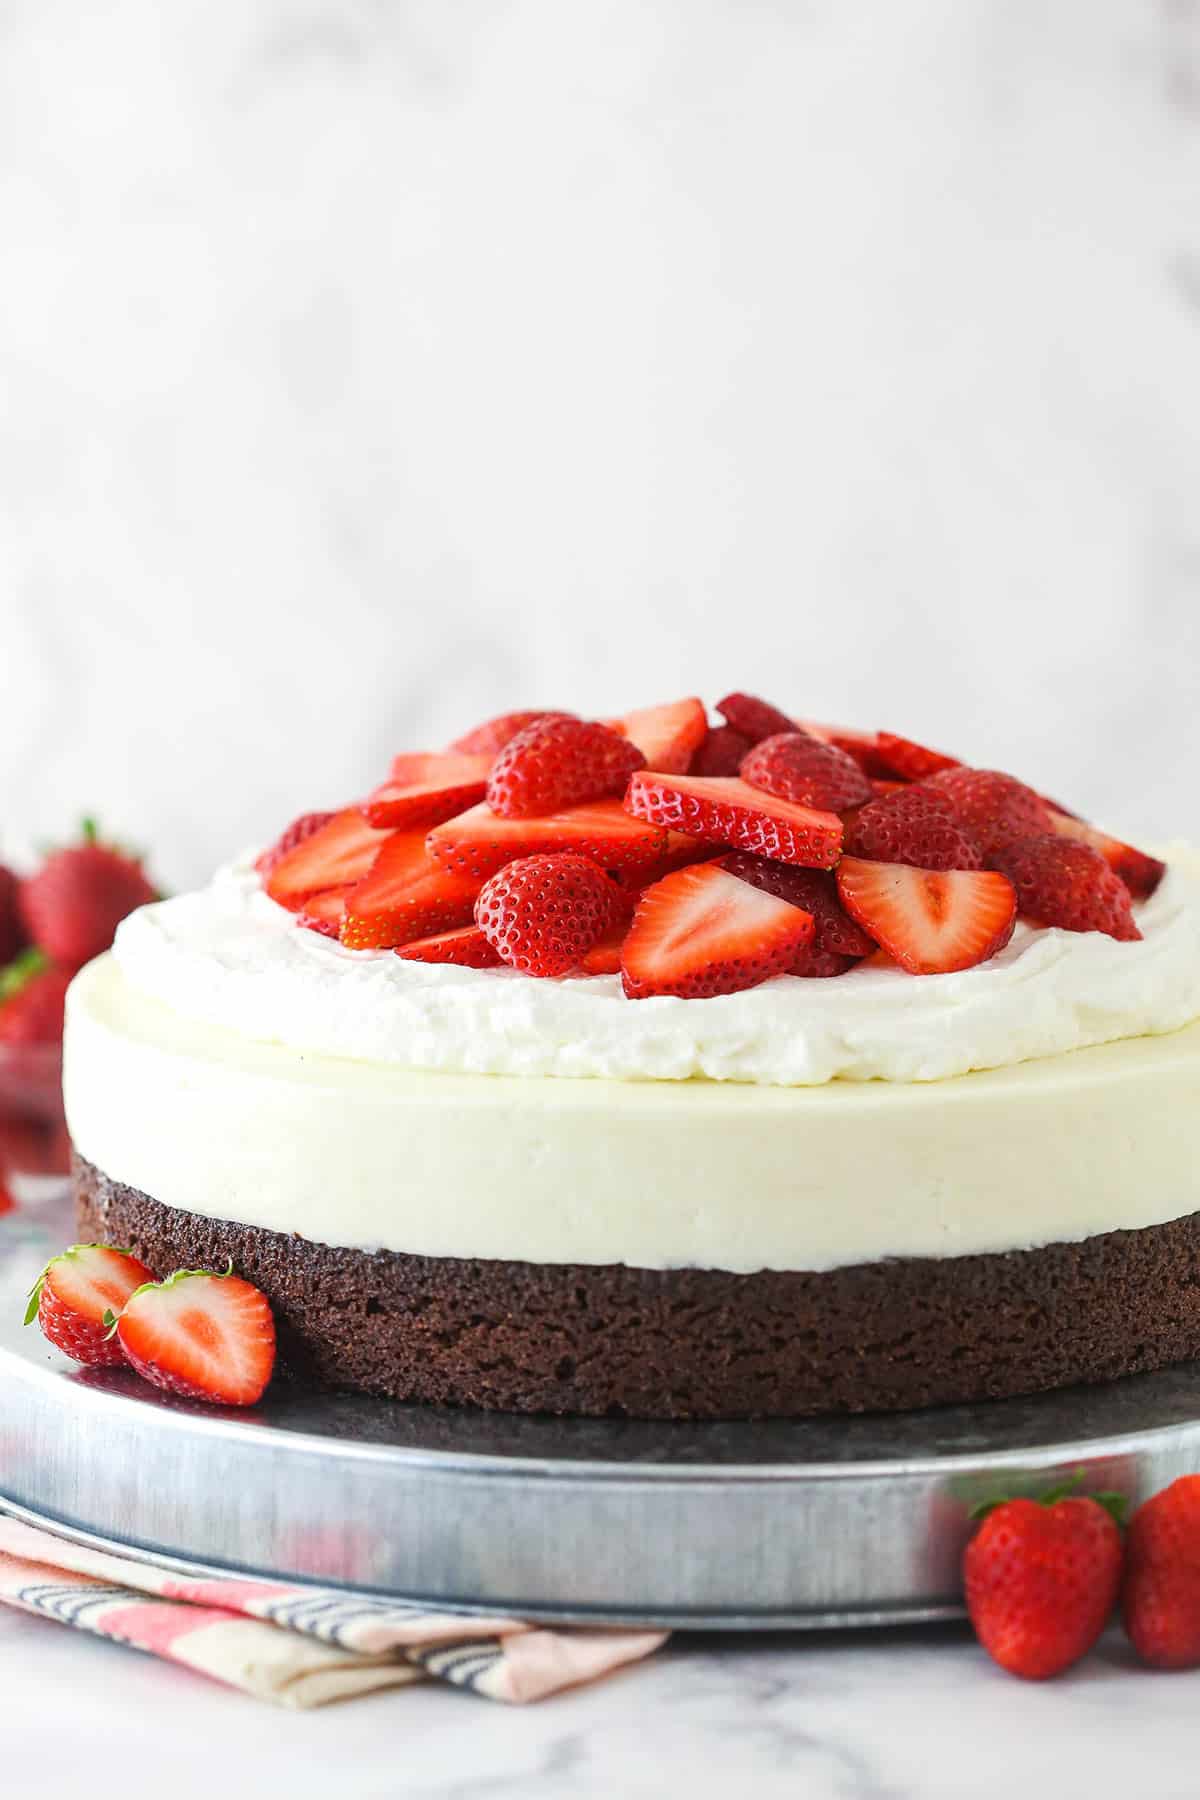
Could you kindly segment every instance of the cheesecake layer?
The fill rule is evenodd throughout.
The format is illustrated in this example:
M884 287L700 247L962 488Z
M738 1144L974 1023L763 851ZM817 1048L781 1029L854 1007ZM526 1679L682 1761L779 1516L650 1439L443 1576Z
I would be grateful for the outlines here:
M182 1212L339 1247L416 1256L573 1265L623 1265L642 1270L825 1271L891 1258L954 1258L1060 1244L1176 1220L1196 1210L1200 1144L1200 1026L913 1086L839 1081L803 1088L709 1081L651 1082L441 1074L264 1043L186 1016L132 987L111 955L83 970L69 990L64 1079L68 1123L78 1152L113 1180Z
M822 1084L832 1079L922 1082L1046 1057L1105 1042L1174 1030L1200 1016L1200 855L1181 845L1167 847L1168 872L1153 897L1135 910L1144 940L1118 943L1103 934L1017 928L1007 949L983 964L958 973L914 978L894 968L863 965L832 981L781 977L749 990L699 1001L663 996L629 1002L615 976L540 981L506 969L478 970L411 963L386 952L356 952L307 929L267 897L249 861L224 871L204 890L141 909L119 926L114 953L130 984L182 1015L264 1042L410 1069L609 1080L718 1080L789 1086Z
M160 1276L177 1267L232 1266L266 1292L275 1313L284 1368L306 1382L437 1404L666 1419L802 1415L840 1411L888 1410L996 1398L1153 1369L1200 1355L1200 1213L1162 1225L1025 1251L932 1260L911 1258L815 1273L766 1271L753 1274L426 1257L338 1248L178 1211L78 1160L75 1171L80 1236L127 1245Z

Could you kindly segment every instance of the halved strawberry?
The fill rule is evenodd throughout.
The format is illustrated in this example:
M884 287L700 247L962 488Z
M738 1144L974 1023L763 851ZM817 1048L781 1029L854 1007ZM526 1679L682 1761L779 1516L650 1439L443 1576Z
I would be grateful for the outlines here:
M344 887L328 890L311 896L302 903L296 915L296 925L333 938L338 938L345 913L345 900L350 889Z
M625 737L641 751L647 768L670 773L687 772L697 751L708 733L707 715L703 704L698 698L690 697L674 703L634 711L618 719L606 721L610 728Z
M801 729L792 719L770 703L751 695L735 692L718 701L716 709L729 725L750 740L752 744L774 735Z
M961 766L961 760L890 732L880 731L875 738L874 757L884 764L888 771L906 781L918 781L949 768Z
M293 821L273 844L259 854L254 866L260 875L266 876L285 855L312 836L333 818L334 814L329 811L315 811L301 815Z
M677 871L643 892L622 949L622 986L631 1000L660 995L699 998L740 991L787 972L812 936L813 923L809 914L738 879L714 862Z
M484 796L492 759L486 755L432 753L394 758L392 778L367 797L360 809L369 824L382 829L430 827L478 803Z
M532 723L514 737L497 756L490 769L486 787L487 802L494 812L508 818L537 817L621 792L630 774L645 763L641 751L626 737L601 722L554 716Z
M540 853L577 852L612 870L646 869L666 850L668 839L666 831L631 818L619 801L603 799L533 819L500 818L484 803L432 829L426 840L427 853L439 867L483 880L514 858Z
M259 1289L236 1275L180 1269L163 1281L140 1286L126 1301L116 1323L116 1336L127 1360L148 1382L183 1397L241 1406L254 1405L268 1385L274 1368L276 1345L274 1318L268 1301Z
M480 880L435 866L426 852L424 832L417 830L393 833L380 849L368 874L345 895L345 913L340 930L341 943L352 949L389 948L470 923Z
M574 716L549 709L541 709L507 713L486 721L450 744L449 751L470 754L482 754L493 758L519 732L532 723L550 716L561 717Z
M849 961L870 955L875 948L874 940L843 909L833 872L784 865L742 852L735 852L722 858L721 866L739 878L762 890L801 908L812 916L814 923L812 949ZM820 971L824 973L841 973L840 968Z
M808 866L832 866L840 856L843 824L836 814L783 800L759 791L738 778L675 776L640 770L632 776L624 802L627 812L637 817L696 838L754 852L777 861Z
M24 1321L27 1326L36 1317L45 1336L76 1361L91 1366L110 1367L122 1365L125 1359L120 1345L111 1335L106 1315L119 1312L133 1292L144 1283L154 1279L152 1272L126 1249L90 1244L76 1244L50 1260L32 1289Z
M271 899L295 912L311 895L358 881L366 875L388 834L371 826L356 805L337 812L324 825L281 857L266 877L265 888Z
M1006 877L991 871L938 871L845 857L837 869L838 889L844 906L884 950L913 975L952 972L972 967L996 954L1011 939L1016 917L1016 893Z
M402 959L433 964L449 964L473 968L495 968L502 960L479 928L472 924L422 938L396 947L395 954Z
M1155 892L1166 871L1165 863L1106 834L1090 824L1051 805L1050 810L1051 828L1056 835L1082 842L1097 850L1112 870L1125 884L1134 899L1147 899Z

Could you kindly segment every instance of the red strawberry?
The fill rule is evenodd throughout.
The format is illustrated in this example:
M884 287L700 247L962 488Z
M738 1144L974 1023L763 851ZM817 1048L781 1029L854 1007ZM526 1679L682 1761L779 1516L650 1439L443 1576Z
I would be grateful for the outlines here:
M340 934L342 943L353 949L391 948L436 933L469 924L480 883L475 878L438 868L426 853L424 832L415 830L391 834L379 851L367 875L347 892Z
M959 767L960 760L890 732L880 731L875 738L874 759L883 764L888 771L906 781L918 781L950 768Z
M0 1178L0 1217L15 1209L16 1203L10 1191Z
M501 959L478 927L472 924L410 942L396 948L395 953L401 959L434 964L450 964L474 968L496 967Z
M302 903L296 915L296 925L333 938L339 937L345 914L345 901L350 889L344 887L327 890L311 896Z
M875 798L885 798L895 793L907 790L912 784L905 781L874 777L870 781ZM935 795L932 789L923 790L929 798L936 800L940 798L944 810L948 813L954 811L947 797Z
M731 727L747 738L753 744L775 735L795 732L799 727L790 717L769 703L753 696L735 692L718 702L716 709Z
M624 805L632 815L700 839L743 849L786 863L829 867L836 862L841 850L842 824L836 814L768 796L739 779L664 775L640 770L631 778Z
M1081 1497L1058 1498L1051 1505L1024 1498L1005 1501L991 1511L965 1551L963 1567L967 1611L979 1640L994 1660L1011 1673L1033 1680L1049 1678L1076 1663L1098 1640L1113 1610L1120 1583L1122 1559L1121 1532L1113 1516L1096 1499Z
M530 976L562 977L578 966L583 955L623 912L620 893L610 878L593 862L580 854L537 855L510 862L487 881L475 905L475 922L504 962Z
M314 811L300 816L291 823L275 843L260 853L254 865L258 873L265 877L285 855L312 836L333 818L334 814L328 811Z
M1165 863L1111 837L1084 821L1051 806L1051 829L1058 835L1088 844L1100 853L1113 871L1121 878L1135 899L1146 899L1155 892L1166 870Z
M370 825L383 829L430 827L477 804L485 795L491 760L487 755L433 754L395 758L392 779L369 795L359 808Z
M984 859L979 846L958 823L943 798L915 787L903 787L894 794L875 799L861 808L845 830L845 851L852 856L880 862L902 863L928 869L980 869Z
M1005 946L1011 937L1016 917L1016 896L1005 876L989 871L933 871L904 865L845 857L836 871L840 898L848 911L884 950L913 975L960 971L987 960Z
M275 1325L270 1305L260 1290L236 1275L181 1269L162 1281L140 1286L126 1301L117 1321L117 1337L126 1357L139 1374L158 1387L184 1397L238 1406L252 1405L261 1397L273 1373L276 1347Z
M531 710L504 714L483 723L453 742L449 747L450 751L494 757L517 734L531 724L548 717L569 717L573 715L547 710Z
M78 1243L49 1261L31 1292L24 1322L28 1326L36 1317L45 1336L77 1362L94 1366L120 1366L125 1361L120 1343L110 1334L111 1314L119 1313L132 1293L143 1283L154 1280L152 1272L126 1249Z
M326 823L278 859L265 881L266 892L278 903L295 912L311 895L355 883L367 874L388 834L369 825L356 805L333 814Z
M692 764L694 755L705 739L708 729L705 708L699 699L692 697L673 703L634 711L618 719L606 721L610 728L626 738L642 752L645 767L671 773L685 773Z
M628 918L622 917L618 923L610 927L584 954L580 960L580 970L587 975L620 975L622 947L628 930Z
M50 960L72 971L110 947L118 924L135 909L158 898L139 861L99 841L92 821L84 820L82 844L51 853L38 872L21 883L19 899L22 916L31 939Z
M42 951L34 949L25 952L0 975L0 1043L25 1046L57 1043L62 1038L65 997L70 978L67 972L49 965Z
M839 976L856 966L859 959L835 953L811 945L801 951L790 967L789 973L796 977L825 979Z
M871 954L876 948L874 941L846 912L841 904L836 881L832 873L822 870L791 867L739 852L722 857L721 866L752 885L800 907L811 915L814 923L813 941L809 961L820 951L840 959L857 959ZM823 972L841 973L840 967Z
M1142 938L1133 916L1130 892L1096 849L1087 844L1051 834L1021 840L995 851L991 861L1014 885L1021 915L1039 924L1077 932L1098 931L1125 942Z
M922 786L930 793L937 793L949 799L960 822L981 848L988 861L996 849L1017 839L1041 834L1051 829L1049 810L1044 800L1032 789L1007 774L959 766L943 771L929 778Z
M618 801L594 801L531 821L500 818L485 803L431 830L425 844L429 855L441 868L471 874L481 881L515 858L542 853L568 852L586 855L605 868L632 872L650 867L667 848L668 835L664 830L632 819Z
M643 891L622 950L622 985L630 1000L660 995L703 998L746 989L788 972L812 936L813 921L806 912L741 880L715 862L682 869Z
M740 767L741 779L769 794L807 806L838 812L859 806L873 797L872 784L852 758L836 747L825 744L803 732L791 731L762 740L747 754Z
M742 760L752 747L751 739L728 724L709 729L692 761L689 773L702 776L737 776Z
M5 866L0 865L0 968L13 961L28 941L19 907L19 881L15 874Z
M497 755L487 782L487 801L493 812L508 819L543 816L586 801L620 793L633 771L644 766L644 756L632 742L604 724L563 717L549 717L526 727Z
M796 727L806 731L811 735L842 750L856 761L869 777L886 777L891 773L878 754L878 734L863 732L853 728L804 719L796 721Z
M1200 1666L1200 1474L1183 1475L1141 1505L1133 1515L1128 1528L1122 1607L1124 1628L1140 1658L1153 1667L1175 1670Z

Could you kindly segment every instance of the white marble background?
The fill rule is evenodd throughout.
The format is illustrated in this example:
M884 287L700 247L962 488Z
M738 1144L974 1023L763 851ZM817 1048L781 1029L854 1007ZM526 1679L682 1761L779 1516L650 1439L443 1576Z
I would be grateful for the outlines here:
M453 0L5 0L0 18L0 759L8 834L52 835L86 806L154 848L164 880L179 885L303 807L353 797L399 745L436 744L489 710L537 702L600 710L747 684L811 713L893 726L1018 772L1126 829L1161 834L1195 822L1200 556L1200 13L1195 0Z

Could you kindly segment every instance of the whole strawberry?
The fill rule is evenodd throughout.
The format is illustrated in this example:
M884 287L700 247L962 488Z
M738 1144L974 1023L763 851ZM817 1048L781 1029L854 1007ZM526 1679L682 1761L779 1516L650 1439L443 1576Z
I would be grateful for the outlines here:
M525 856L509 863L486 882L475 903L475 923L503 961L526 974L545 977L562 976L578 966L583 955L627 909L626 896L595 862L579 854Z
M119 1341L110 1331L109 1314L119 1314L128 1299L142 1284L154 1280L152 1272L127 1250L98 1245L78 1244L50 1260L32 1290L24 1322L28 1325L36 1318L45 1336L74 1360L87 1365L107 1367L121 1366L126 1361Z
M19 880L7 866L0 865L0 968L12 962L27 943L27 936L19 913Z
M65 997L70 976L61 969L51 966L41 950L27 950L0 975L0 1043L24 1046L52 1044L62 1039Z
M1007 1500L992 1509L967 1547L963 1567L967 1611L980 1642L997 1663L1010 1672L1034 1681L1051 1677L1076 1663L1098 1640L1112 1612L1120 1584L1123 1553L1121 1531L1112 1513L1096 1498L1073 1496L1040 1502L1023 1498Z
M1142 1660L1157 1668L1173 1670L1200 1666L1200 1474L1181 1477L1137 1508L1129 1524L1122 1606L1124 1629Z
M73 971L110 947L118 924L132 911L158 897L137 860L98 840L94 823L85 820L82 843L50 854L40 870L21 884L20 904L23 920L32 940L51 960Z

